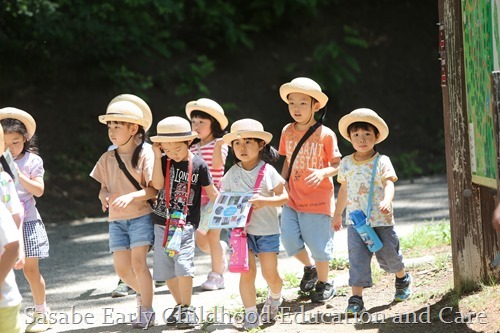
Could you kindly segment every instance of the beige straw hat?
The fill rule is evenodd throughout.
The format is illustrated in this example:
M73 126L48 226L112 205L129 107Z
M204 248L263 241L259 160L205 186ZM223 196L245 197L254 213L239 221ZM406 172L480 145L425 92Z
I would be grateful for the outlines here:
M327 104L328 98L322 91L320 86L313 80L309 78L303 77L299 77L294 79L290 82L282 85L279 90L281 98L288 104L288 95L291 93L302 93L310 96L317 100L320 104L320 108L322 108Z
M170 116L160 121L157 125L157 135L149 138L153 142L179 142L193 140L197 137L198 133L191 130L191 127L189 121L181 117L175 116Z
M383 141L388 137L389 131L388 127L385 121L374 111L370 109L366 108L359 108L344 116L339 120L338 126L340 134L347 140L351 141L347 130L350 125L355 122L364 122L368 123L372 125L378 129L379 133L376 143L379 143Z
M202 111L212 116L220 123L221 129L225 129L228 124L228 120L225 115L222 107L216 102L210 99L206 98L201 98L195 101L191 101L186 104L185 111L187 116L191 121L191 112L197 110Z
M132 94L120 94L111 100L108 106L115 102L120 101L128 101L133 103L137 105L142 111L143 115L143 119L147 121L148 125L147 126L143 126L146 133L151 126L152 124L152 113L150 108L146 102L144 100L137 96Z
M28 135L27 140L30 140L33 136L36 130L36 123L33 117L28 113L22 110L12 107L6 107L1 109L0 110L0 120L10 118L18 120L24 124L26 128Z
M112 103L108 105L105 115L100 115L98 118L101 123L106 124L110 121L125 122L137 124L143 126L145 130L149 128L150 124L149 120L144 119L144 114L140 107L134 103L126 100L121 100Z
M247 119L242 119L235 122L231 125L230 133L224 135L223 140L226 144L231 145L232 141L236 139L245 138L256 138L264 140L266 144L269 144L273 137L271 133L264 131L263 125L259 121L249 118L245 118Z

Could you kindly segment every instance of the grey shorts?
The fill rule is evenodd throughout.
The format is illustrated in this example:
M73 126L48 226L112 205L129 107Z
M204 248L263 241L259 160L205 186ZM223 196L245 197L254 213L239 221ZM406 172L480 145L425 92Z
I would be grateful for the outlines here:
M349 286L372 287L371 261L373 254L367 247L353 226L348 226L348 254L350 266L349 271ZM380 266L385 271L391 273L395 273L404 269L403 257L399 248L399 239L393 226L386 227L375 227L374 229L384 246L378 251L374 253Z
M171 257L165 252L162 245L165 231L165 226L154 224L154 243L153 266L153 280L160 281L166 281L179 276L189 276L194 277L194 262L195 246L194 229L192 225L185 226L182 235L181 248L178 254Z

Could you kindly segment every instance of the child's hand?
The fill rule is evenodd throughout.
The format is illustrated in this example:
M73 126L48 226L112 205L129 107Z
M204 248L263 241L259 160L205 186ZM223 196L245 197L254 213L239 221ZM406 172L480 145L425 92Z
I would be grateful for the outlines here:
M152 145L152 149L154 153L155 158L161 158L163 152L161 147L161 143L157 142L154 142Z
M342 216L334 216L332 219L332 228L336 231L340 231L342 228Z
M312 172L305 179L307 185L316 188L322 182L325 177L325 171L321 169L317 169L309 168L307 169Z
M14 266L14 269L19 270L23 268L24 268L25 262L25 250L20 248L19 253L19 257Z
M382 200L379 205L379 209L383 214L387 214L391 213L392 209L392 205L390 201L386 200Z
M102 208L103 213L104 211L105 213L109 206L109 196L107 196L101 199L100 197L100 199L101 202Z
M265 200L263 197L256 195L249 199L249 201L248 202L252 204L252 208L255 210L257 210L265 206Z
M116 197L116 195L112 195L110 198L111 206L114 210L119 211L123 210L124 209L132 202L133 198L130 194L127 194Z

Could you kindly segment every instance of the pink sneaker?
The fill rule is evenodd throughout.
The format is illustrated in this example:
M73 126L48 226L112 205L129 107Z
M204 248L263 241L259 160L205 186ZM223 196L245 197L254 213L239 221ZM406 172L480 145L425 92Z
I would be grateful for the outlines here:
M221 275L212 271L207 275L207 279L203 284L202 282L201 286L203 290L210 290L210 291L214 290L223 289L225 288L224 283L224 277Z

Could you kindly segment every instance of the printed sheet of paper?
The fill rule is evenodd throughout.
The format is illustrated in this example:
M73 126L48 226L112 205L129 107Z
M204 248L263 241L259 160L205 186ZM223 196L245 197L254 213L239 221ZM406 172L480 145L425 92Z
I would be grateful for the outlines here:
M251 193L231 192L221 192L217 198L211 213L209 224L209 229L216 229L245 227L251 204L247 201L255 194Z

